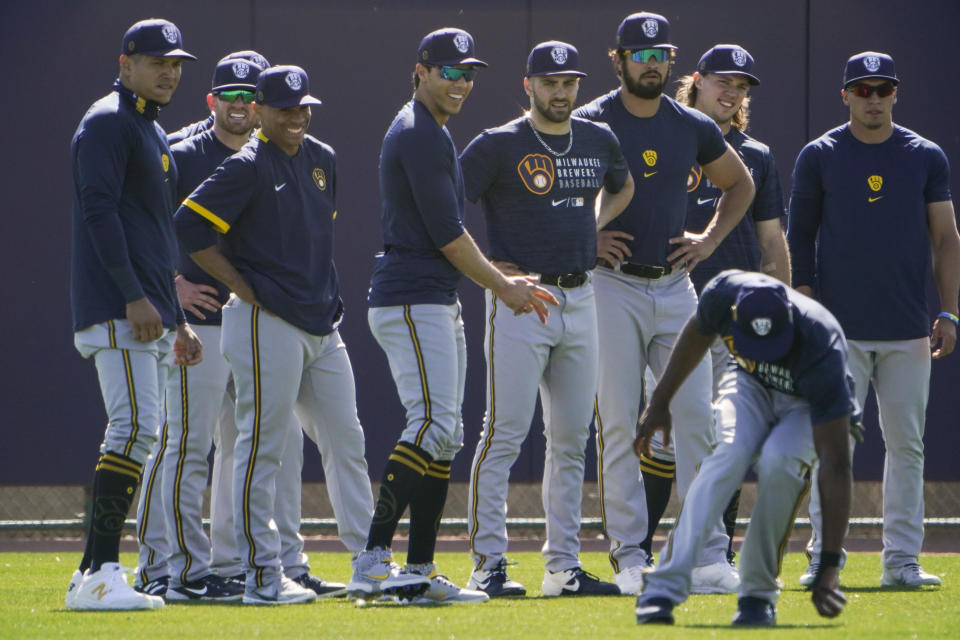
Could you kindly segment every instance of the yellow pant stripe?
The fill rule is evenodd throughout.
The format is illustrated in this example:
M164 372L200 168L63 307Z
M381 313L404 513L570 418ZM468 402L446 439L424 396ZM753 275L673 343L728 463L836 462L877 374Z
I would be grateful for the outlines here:
M418 431L414 444L420 446L427 429L432 423L432 409L429 388L425 366L420 344L415 325L412 318L410 305L404 305L404 318L409 330L411 340L417 361L424 406L424 420Z

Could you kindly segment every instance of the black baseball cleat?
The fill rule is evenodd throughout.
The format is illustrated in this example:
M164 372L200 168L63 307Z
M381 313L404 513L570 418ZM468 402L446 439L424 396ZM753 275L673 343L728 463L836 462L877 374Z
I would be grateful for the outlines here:
M162 576L151 581L145 584L140 584L134 585L133 589L138 592L144 594L162 597L166 597L169 583L169 576Z
M666 598L654 597L643 599L642 596L637 598L636 607L635 611L637 620L637 624L651 624L674 625L674 617L672 611L675 604Z
M177 587L169 587L166 593L166 600L171 601L218 601L225 602L242 600L245 586L216 575L207 575L192 582L183 584Z
M585 571L580 566L557 572L546 571L542 585L542 594L547 597L560 596L598 596L621 595L621 591L616 584L602 581L595 576Z
M749 596L738 598L738 609L732 620L732 624L736 626L774 626L776 621L776 611L773 604L761 598Z
M483 591L492 598L503 597L521 597L526 595L526 590L523 585L509 578L506 571L507 561L503 557L495 568L489 570L477 569L473 571L467 584L467 589Z
M310 589L316 593L319 598L334 597L344 597L347 593L347 588L345 584L341 583L329 582L305 572L292 580L304 588Z

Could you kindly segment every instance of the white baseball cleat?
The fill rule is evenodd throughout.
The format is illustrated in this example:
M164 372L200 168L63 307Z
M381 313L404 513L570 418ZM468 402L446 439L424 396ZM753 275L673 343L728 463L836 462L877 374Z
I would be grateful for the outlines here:
M805 572L799 577L798 582L799 586L808 587L812 586L819 570L819 563L811 561L808 566Z
M252 605L282 605L308 603L314 602L317 598L317 594L313 590L301 587L298 583L282 575L277 581L256 589L247 588L242 599L243 604Z
M411 599L411 604L433 604L462 602L467 603L476 603L489 601L490 596L482 590L476 590L461 588L450 580L444 575L437 572L435 562L424 565L406 565L407 572L428 576L431 583L424 593Z
M738 570L725 561L715 563L694 568L691 577L691 594L721 594L736 593L740 585L740 578Z
M938 586L942 584L941 580L938 576L925 572L919 564L915 563L911 563L900 567L892 568L884 567L881 578L881 586L888 586L917 587L924 586Z
M83 578L83 573L78 569L74 571L74 572L71 578L65 598L65 605L67 609L73 609L72 605L76 598L76 596Z
M67 608L71 610L136 610L159 609L165 606L163 598L140 593L134 590L127 582L126 576L128 571L115 562L102 564L98 571L85 573L71 601L68 593Z
M645 575L648 569L643 565L634 565L624 568L615 574L614 579L615 584L620 588L621 593L632 595L639 595L643 588L645 581Z

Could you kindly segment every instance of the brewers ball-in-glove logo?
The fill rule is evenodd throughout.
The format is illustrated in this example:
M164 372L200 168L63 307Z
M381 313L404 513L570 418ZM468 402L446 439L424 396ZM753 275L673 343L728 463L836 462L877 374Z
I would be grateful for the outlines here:
M251 61L255 64L265 69L269 67L265 58L258 54L251 57Z
M881 62L879 56L868 56L864 58L864 65L867 71L873 73L878 71L880 67Z
M175 44L178 40L179 36L179 32L176 26L169 24L162 27L162 32L166 40L171 44Z
M249 75L250 67L248 63L241 61L242 62L237 62L232 65L232 70L235 77L239 79L244 79Z
M565 64L568 58L568 53L566 48L562 47L554 47L551 52L551 56L553 60L557 65L561 65Z
M651 167L655 166L658 157L656 151L652 150L645 150L642 155L643 158L646 164Z
M769 334L773 324L771 318L759 317L752 320L750 324L753 330L758 336L763 337Z
M698 165L692 166L688 175L687 184L687 192L689 193L695 191L698 187L702 178L702 168Z
M325 173L323 169L319 168L314 168L312 175L314 181L316 185L321 191L325 190L327 183Z
M302 86L302 76L297 72L291 71L286 75L285 80L286 84L294 91L299 91Z
M462 53L466 53L469 49L469 38L464 34L457 34L454 39L454 43L457 49Z
M651 38L655 37L658 33L659 29L659 25L657 21L652 19L648 19L643 22L641 26L643 31L647 37Z
M746 52L740 49L734 49L732 52L732 56L733 62L739 67L743 67L747 61Z
M555 169L551 158L542 154L527 154L520 162L517 167L518 173L526 188L531 192L537 195L543 195L549 192L554 184L555 176Z
M873 175L866 178L870 189L875 192L880 191L883 185L883 178L878 175Z

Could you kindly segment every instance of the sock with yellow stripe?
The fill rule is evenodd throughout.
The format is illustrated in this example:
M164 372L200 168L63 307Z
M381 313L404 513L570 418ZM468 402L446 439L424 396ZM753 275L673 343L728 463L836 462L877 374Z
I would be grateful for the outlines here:
M384 472L366 546L368 550L377 547L390 548L399 521L410 502L419 493L425 474L433 459L425 451L413 444L401 441L390 454Z
M102 455L97 465L94 479L92 501L93 505L86 549L81 565L81 571L88 567L92 572L98 570L103 563L118 562L120 539L123 527L139 482L142 466L133 460L123 455L107 452Z
M410 531L407 564L424 564L433 562L437 535L447 496L452 461L433 461L429 465L418 492L410 501Z
M647 504L648 522L648 529L646 537L640 545L650 556L652 552L652 545L654 534L661 518L669 502L675 470L675 463L664 459L641 456L640 464Z

